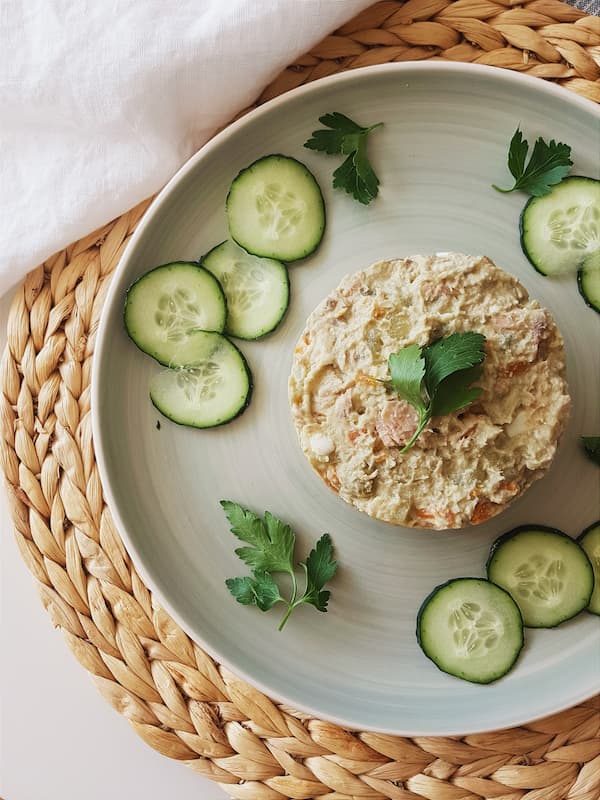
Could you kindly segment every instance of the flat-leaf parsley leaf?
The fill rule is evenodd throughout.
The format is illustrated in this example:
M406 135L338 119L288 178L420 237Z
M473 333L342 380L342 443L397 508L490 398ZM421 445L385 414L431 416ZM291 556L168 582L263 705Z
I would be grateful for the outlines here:
M333 546L329 534L324 534L310 553L305 562L301 564L305 572L306 578L306 590L302 602L310 603L323 612L327 611L327 606L330 595L330 591L323 591L323 587L333 576L337 568L337 563L333 558Z
M235 551L238 556L245 563L255 572L293 572L293 556L295 541L295 536L289 525L285 525L267 511L262 519L251 512L230 501L222 501L221 504L231 525L231 530L236 537L251 546L239 548Z
M285 602L280 594L278 586L271 573L263 572L258 572L251 576L239 577L226 580L226 584L229 590L239 603L246 605L255 605L262 611L266 611L273 607L277 602Z
M313 131L310 139L304 144L306 148L331 154L339 154L348 156L345 160L333 173L333 188L342 188L363 204L368 204L378 195L379 180L369 161L367 153L367 140L370 132L376 128L382 126L382 122L366 127L361 126L339 112L334 112L320 117L319 122L328 128Z
M239 548L234 552L252 569L252 575L227 579L226 584L230 592L241 605L255 605L262 611L267 611L281 601L287 608L278 629L282 630L294 609L303 604L313 605L319 611L326 613L330 592L323 588L336 572L337 563L333 558L333 546L329 534L323 534L305 561L300 564L304 572L306 583L304 594L299 594L294 562L295 535L290 526L282 522L267 511L262 518L232 501L224 500L220 502L231 525L231 530L235 536L250 546ZM289 573L291 580L291 594L289 598L283 596L273 574L279 572Z
M511 188L505 189L493 184L493 188L501 192L507 193L517 190L521 190L533 196L539 197L549 194L552 186L559 183L568 173L573 163L570 158L571 146L552 140L548 143L540 137L536 140L528 164L525 163L529 147L528 140L524 140L521 132L518 127L510 142L508 157L508 167L515 180L514 184Z
M432 417L445 415L467 406L481 394L481 388L471 386L482 374L482 365L485 355L485 335L476 332L452 333L449 337L442 338L423 348L415 344L407 346L398 352L389 356L390 385L404 400L414 407L418 414L418 426L410 440L400 452L404 453L409 450Z

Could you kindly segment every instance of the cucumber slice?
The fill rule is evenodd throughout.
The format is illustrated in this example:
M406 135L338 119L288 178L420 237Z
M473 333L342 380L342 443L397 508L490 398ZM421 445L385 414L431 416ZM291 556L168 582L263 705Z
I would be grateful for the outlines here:
M525 627L553 628L573 617L589 605L594 585L594 574L587 555L577 542L562 532L545 526L530 525L517 528L499 537L492 546L487 564L488 579L508 591L519 606Z
M226 304L224 294L218 282L211 273L192 262L174 262L156 268L146 273L130 286L127 293L124 311L124 320L127 333L137 347L164 365L175 367L184 367L195 362L205 346L205 340L201 331L223 332L226 319Z
M194 366L184 369L164 369L153 377L150 384L150 397L155 407L165 416L177 424L200 428L215 427L229 422L241 414L249 404L252 387L251 373L245 358L234 344L218 333L204 333L204 350Z
M289 278L286 266L280 261L258 257L248 253L233 241L227 240L214 248L201 259L201 264L217 278L226 296L228 314L225 331L229 335L243 339L258 339L273 331L281 322L288 308L290 295Z
M572 176L553 187L550 193L541 197L532 197L523 209L520 220L521 242L523 251L536 270L544 275L553 275L576 270L587 256L600 248L600 181L588 177Z
M579 269L577 274L578 288L586 303L597 312L600 313L600 248L586 258Z
M231 184L226 203L226 210L231 237L243 248L254 255L285 261L294 261L305 257L316 249L322 238L325 226L325 208L320 188L311 172L301 162L286 156L275 154L261 158L240 172Z
M417 626L417 639L425 655L433 661L439 669L459 678L476 683L486 684L496 680L506 674L513 666L523 646L524 641L523 626L519 608L507 592L487 580L472 578L457 578L436 587L423 603L418 613Z
M587 555L592 565L594 576L594 589L587 610L593 614L600 615L600 520L598 520L583 531L580 535L577 540Z

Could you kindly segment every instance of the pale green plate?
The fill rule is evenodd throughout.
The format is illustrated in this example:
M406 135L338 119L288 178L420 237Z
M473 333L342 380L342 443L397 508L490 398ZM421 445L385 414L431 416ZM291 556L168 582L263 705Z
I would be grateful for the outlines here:
M441 673L424 657L415 640L415 620L420 603L435 585L455 576L482 576L489 545L498 534L530 521L559 527L574 536L600 515L599 469L585 459L576 440L581 433L600 433L598 398L600 319L578 296L575 278L550 280L536 274L520 251L518 222L525 195L499 195L489 184L508 185L507 145L518 123L531 142L538 134L570 143L574 152L576 173L599 177L600 114L592 104L545 82L494 68L433 63L393 64L346 73L305 86L271 102L232 125L203 148L169 183L139 226L116 273L106 301L94 359L93 408L95 446L105 492L123 539L143 577L182 627L214 657L276 699L351 727L407 734L450 735L510 726L565 708L594 694L600 687L600 623L587 613L553 631L527 631L523 655L509 676L490 686L475 686ZM460 532L437 533L396 528L369 519L333 495L310 469L296 440L287 402L287 382L293 348L309 312L347 274L380 259L451 250L490 256L501 267L516 274L532 294L555 315L566 342L573 407L570 423L552 470L507 511L485 525ZM249 411L230 425L209 432L180 428L159 417L148 398L149 379L159 367L130 343L121 324L126 286L149 268L171 260L196 258L226 237L224 202L231 179L252 160L276 151L304 160L322 185L329 217L325 237L317 254L291 268L292 306L282 326L268 341L241 344L254 372L255 392ZM278 611L267 614L236 604L223 581L246 571L233 553L236 544L217 501L233 499L261 512L267 508L296 527L301 558L321 532L330 531L340 565L327 615L305 606L294 614L283 633L277 633ZM337 160L302 148L321 114L336 110L364 124L385 121L371 139L372 160L382 182L380 196L367 208L330 187Z

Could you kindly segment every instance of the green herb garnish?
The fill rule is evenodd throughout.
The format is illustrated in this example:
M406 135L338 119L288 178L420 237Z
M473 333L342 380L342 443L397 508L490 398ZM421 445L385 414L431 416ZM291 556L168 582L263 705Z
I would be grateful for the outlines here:
M244 605L255 605L262 611L267 611L281 601L287 608L278 630L282 630L294 609L303 604L313 605L319 611L326 612L330 593L322 587L333 577L338 565L333 558L333 548L330 536L326 533L318 541L304 563L300 563L305 575L305 589L303 595L299 595L294 562L295 535L291 527L266 511L263 519L232 501L222 500L221 505L230 523L232 533L248 546L236 549L237 556L252 569L252 575L228 579L225 584L238 602ZM283 597L272 573L290 574L292 585L290 599Z
M367 141L369 133L376 128L382 126L382 122L366 127L361 126L339 112L334 112L320 117L318 121L329 128L314 131L311 138L304 144L306 148L331 154L341 154L348 157L333 173L333 188L342 188L360 202L367 205L378 195L379 180L368 159L367 150Z
M580 436L584 448L589 459L600 466L600 436Z
M485 335L473 332L453 333L445 338L441 338L423 349L416 344L405 347L397 353L390 355L388 361L391 379L391 387L407 402L415 408L419 416L418 427L408 443L400 452L404 453L409 450L432 417L445 415L464 408L480 396L482 388L470 386L481 376L484 356Z
M552 139L548 145L540 136L536 141L528 163L525 163L529 147L528 141L523 139L521 131L518 127L510 142L508 157L508 167L516 182L511 188L505 189L492 185L497 191L507 193L517 190L523 191L533 196L539 197L549 194L552 186L559 183L568 173L573 163L570 158L571 147L563 143L558 143Z

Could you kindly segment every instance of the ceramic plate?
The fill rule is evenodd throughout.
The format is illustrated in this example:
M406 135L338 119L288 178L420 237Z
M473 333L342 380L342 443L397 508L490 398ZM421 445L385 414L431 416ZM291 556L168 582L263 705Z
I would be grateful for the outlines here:
M215 658L276 699L350 727L416 735L462 734L518 724L577 703L599 690L600 626L597 618L585 613L556 630L528 630L523 655L509 676L489 686L472 685L439 672L423 655L415 640L415 619L421 601L436 584L456 576L482 575L490 543L501 533L526 522L554 525L575 536L600 515L600 486L597 468L583 457L577 436L600 431L598 396L600 317L584 305L573 279L551 280L536 274L519 249L518 219L526 198L523 194L500 195L489 184L508 184L507 146L518 123L531 141L539 134L571 144L578 173L599 177L600 116L592 104L545 82L490 68L436 63L414 63L356 70L302 87L244 117L205 146L169 183L139 226L112 281L104 309L94 360L93 403L95 446L106 496L128 549L145 580L181 626ZM349 273L381 259L450 250L487 255L521 280L531 294L553 313L565 338L573 406L570 422L551 471L506 512L477 528L441 533L396 528L370 519L332 494L310 468L298 445L287 402L287 383L293 349L310 311ZM206 431L181 428L160 417L149 401L147 385L159 366L128 341L121 319L127 285L151 267L176 259L196 259L227 236L224 203L229 185L239 170L257 158L276 151L304 160L323 188L328 216L325 238L316 254L290 268L292 296L290 311L278 331L266 341L240 344L254 373L255 391L249 410L228 426ZM277 633L278 610L267 614L237 604L226 590L225 578L247 573L234 554L235 542L219 504L221 498L233 499L257 511L269 510L296 528L302 558L321 532L331 533L340 565L327 615L305 606L295 612L283 633ZM340 111L366 125L382 120L386 125L373 134L369 152L382 184L379 198L366 208L330 186L337 160L302 148L322 113Z

